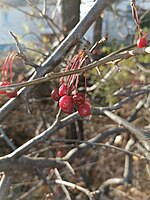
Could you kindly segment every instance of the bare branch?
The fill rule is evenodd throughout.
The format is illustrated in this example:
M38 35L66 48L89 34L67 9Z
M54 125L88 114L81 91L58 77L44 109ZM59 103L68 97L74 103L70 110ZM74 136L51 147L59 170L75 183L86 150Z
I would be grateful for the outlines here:
M25 64L27 64L35 68L39 67L39 65L37 65L34 63L33 63L27 59L26 55L24 53L23 49L18 40L18 39L12 31L9 32L10 34L13 38L16 44L16 46L18 49L19 54L18 54L25 62Z

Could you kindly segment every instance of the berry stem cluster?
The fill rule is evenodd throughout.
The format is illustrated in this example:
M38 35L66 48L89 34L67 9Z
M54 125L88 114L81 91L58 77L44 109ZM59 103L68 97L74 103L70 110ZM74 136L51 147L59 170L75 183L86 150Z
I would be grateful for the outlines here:
M79 75L75 74L71 74L73 75L69 75L66 77L62 77L59 82L60 84L59 88L55 88L52 92L51 95L53 100L58 101L59 101L59 106L64 113L68 113L68 114L72 113L74 109L77 109L80 116L86 116L90 115L90 103L86 101L86 98L84 93L78 92L78 89ZM74 56L66 67L65 72L72 70L76 70L81 68L82 66L86 64L86 59L87 57L84 51L80 51L77 55ZM86 76L85 78L85 91L86 89Z
M13 74L12 67L14 59L16 55L16 53L15 52L11 52L6 58L4 62L3 67L1 73L2 77L2 81L0 82L0 86L7 86L11 84L12 84ZM13 98L17 96L17 91L9 92L5 90L4 91L0 91L0 94L3 94L10 98Z
M137 26L139 38L137 41L137 46L138 48L142 48L147 46L148 42L142 31L140 27L140 21L138 16L138 12L136 7L135 2L136 1L132 0L131 1L132 15L135 22Z

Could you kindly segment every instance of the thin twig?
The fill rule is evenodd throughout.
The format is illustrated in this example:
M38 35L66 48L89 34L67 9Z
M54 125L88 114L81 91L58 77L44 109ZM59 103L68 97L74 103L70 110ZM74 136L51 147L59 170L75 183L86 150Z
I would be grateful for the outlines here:
M88 147L92 146L91 147L97 146L98 147L108 148L119 151L126 154L127 155L133 156L137 157L141 159L144 159L150 162L150 159L147 158L142 155L132 152L126 149L123 149L119 147L117 147L113 145L101 143L94 142L90 142L91 138L89 141L75 140L71 139L73 140L69 139L64 139L60 140L55 140L53 141L64 142L69 142L73 143L84 144L84 148L85 147L85 143ZM67 160L71 157L67 157L71 155L71 151L73 151L73 149L69 152L67 153L69 154L64 157L63 156L63 160ZM81 145L80 145L77 147L75 147L79 149L83 146Z
M87 196L88 196L90 200L93 200L93 198L89 190L82 187L76 184L66 181L55 179L57 180L55 180L51 182L56 182L54 183L64 185L70 187L74 189L76 189L82 192Z
M40 187L41 187L41 186L43 183L43 181L41 181L35 185L30 189L18 198L15 200L21 200L25 199L30 195L36 190Z
M39 15L43 16L42 17L43 20L44 18L44 20L51 29L53 32L55 36L58 40L60 42L59 36L57 34L53 27L49 22L46 15L44 15L42 11L38 8L34 2L30 0L27 0L27 1L34 9L38 11Z
M71 200L70 194L69 193L66 187L64 186L66 185L61 184L61 187L64 192L66 196L66 199ZM57 169L56 167L54 170L54 172L57 178L58 179L62 181L62 179L58 170Z
M27 64L35 68L39 67L39 65L37 65L34 63L33 63L27 59L26 55L24 53L23 49L18 40L18 39L12 31L9 32L10 34L14 40L16 44L16 48L17 47L19 54L18 52L18 56L20 56L25 62L25 64Z

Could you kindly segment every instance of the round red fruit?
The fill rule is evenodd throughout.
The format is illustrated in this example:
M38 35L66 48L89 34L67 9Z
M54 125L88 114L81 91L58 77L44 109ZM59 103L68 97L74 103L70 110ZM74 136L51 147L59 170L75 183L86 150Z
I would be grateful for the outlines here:
M137 44L138 48L142 48L147 46L148 43L146 38L144 37L142 37L137 40Z
M55 88L53 91L52 89L51 96L54 101L58 101L60 98L59 92L58 88Z
M64 113L68 113L69 114L73 112L73 100L72 96L68 96L66 95L62 97L61 97L59 101L59 105L62 110Z
M61 97L67 94L67 90L68 88L66 84L62 84L59 88L59 94Z
M6 86L10 85L10 83L6 81L2 82L0 82L0 86ZM0 94L7 94L7 91L3 90L4 91L0 91Z
M61 159L62 155L62 151L57 151L57 157L60 157Z
M67 85L66 84L62 84L59 88L59 95L62 96L67 95L68 89Z
M77 94L74 94L73 99L74 104L78 106L84 103L85 101L85 95L82 93L78 92Z
M83 117L90 115L90 106L89 102L85 102L78 107L78 112L80 116L85 116Z
M18 91L13 91L15 92L7 92L7 94L6 95L10 98L14 98L18 95L17 92Z

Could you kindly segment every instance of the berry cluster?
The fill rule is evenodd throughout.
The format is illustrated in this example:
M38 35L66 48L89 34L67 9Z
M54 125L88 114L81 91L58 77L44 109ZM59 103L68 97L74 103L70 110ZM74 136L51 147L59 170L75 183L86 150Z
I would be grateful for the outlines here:
M90 115L90 104L86 99L85 94L81 93L82 92L77 92L77 87L79 79L79 78L76 73L72 75L68 75L65 81L64 78L61 78L60 80L60 84L59 88L56 88L52 91L51 96L54 101L59 101L59 106L64 113L68 113L68 114L72 113L74 109L77 109L80 116L86 116ZM65 70L67 71L71 69L71 70L80 69L81 67L85 62L85 57L84 52L80 51L76 56L74 56L70 63L67 66ZM86 83L85 86L86 88Z
M134 1L131 1L132 14L138 30L139 38L137 41L137 46L138 48L142 48L147 46L148 42L145 36L142 32L141 28L140 27L140 21L138 16L138 12Z
M16 55L16 53L15 52L11 52L6 58L1 72L2 72L2 81L0 82L0 86L7 86L11 84L12 84L12 66L14 59ZM17 91L10 92L5 90L1 91L0 90L0 94L5 95L10 98L13 98L17 96ZM10 73L10 79L8 82L9 77L8 79L8 70Z

